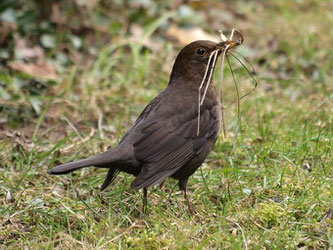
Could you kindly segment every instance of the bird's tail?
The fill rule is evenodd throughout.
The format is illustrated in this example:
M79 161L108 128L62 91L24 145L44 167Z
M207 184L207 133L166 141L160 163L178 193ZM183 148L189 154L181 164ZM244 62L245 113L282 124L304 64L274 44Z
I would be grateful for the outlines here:
M116 148L109 150L102 154L84 159L76 161L63 164L55 167L48 171L49 174L57 175L66 174L79 169L86 167L92 166L109 168L116 159L117 155L114 151Z

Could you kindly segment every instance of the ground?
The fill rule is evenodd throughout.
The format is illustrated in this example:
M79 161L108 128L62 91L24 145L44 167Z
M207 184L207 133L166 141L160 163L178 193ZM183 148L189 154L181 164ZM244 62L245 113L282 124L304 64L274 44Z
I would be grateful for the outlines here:
M117 248L174 249L210 249L214 248L255 249L328 249L333 247L333 222L332 211L333 189L333 125L333 70L332 34L333 16L332 1L283 1L190 2L186 7L179 1L166 4L147 1L116 1L108 6L104 1L95 1L90 5L81 1L51 1L51 11L42 4L36 10L36 3L32 1L22 4L6 1L0 7L1 34L0 39L0 151L0 244L7 249L36 248L54 248L113 249ZM65 176L47 176L47 170L58 164L97 154L116 144L150 100L166 87L175 56L187 40L182 38L195 34L186 30L195 27L204 39L214 35L218 42L218 28L227 32L234 28L240 29L246 42L236 50L248 58L258 73L258 86L255 91L241 100L239 118L235 102L225 108L227 137L221 135L215 147L204 164L189 180L188 191L195 214L191 216L174 180L167 180L162 188L149 188L148 212L142 213L142 192L130 190L131 176L120 174L109 188L100 193L99 188L106 175L105 169L87 168ZM251 87L251 76L230 56L231 63L240 92L244 95ZM229 67L225 66L224 92L227 105L237 99L235 88ZM219 85L219 69L215 75L215 83Z

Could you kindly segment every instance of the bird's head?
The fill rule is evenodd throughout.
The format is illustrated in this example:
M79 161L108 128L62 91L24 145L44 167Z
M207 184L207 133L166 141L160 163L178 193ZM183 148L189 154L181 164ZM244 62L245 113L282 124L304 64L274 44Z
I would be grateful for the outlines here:
M217 56L225 50L230 49L239 45L244 41L240 40L228 40L218 43L207 40L199 40L191 43L187 45L181 50L176 59L173 67L171 76L170 83L172 83L172 81L180 78L192 83L199 84L205 73L209 59L213 52L216 51L218 52ZM213 60L211 60L210 63L211 64Z

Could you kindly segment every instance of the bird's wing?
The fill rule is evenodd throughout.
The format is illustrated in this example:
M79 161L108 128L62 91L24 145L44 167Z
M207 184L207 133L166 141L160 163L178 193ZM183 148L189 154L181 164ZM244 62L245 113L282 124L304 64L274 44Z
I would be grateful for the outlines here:
M139 189L145 187L152 186L159 183L173 174L182 167L197 154L201 152L208 140L217 130L213 128L219 123L212 113L212 109L207 108L201 111L201 124L199 137L196 135L197 131L197 109L195 105L191 105L191 107L184 112L177 112L176 110L165 112L161 119L151 122L142 129L142 135L134 144L134 150L135 158L144 164L141 172L130 186L135 189Z

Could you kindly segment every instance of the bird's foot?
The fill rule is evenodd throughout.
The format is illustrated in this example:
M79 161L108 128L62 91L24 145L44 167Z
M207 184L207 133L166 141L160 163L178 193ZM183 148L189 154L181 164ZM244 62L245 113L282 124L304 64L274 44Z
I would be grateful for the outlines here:
M186 193L186 190L183 190L183 196L186 202L188 209L189 213L191 217L195 215L195 210L193 209L189 200Z
M145 213L146 215L148 202L147 193L147 188L143 188L143 207L142 211L144 215Z

